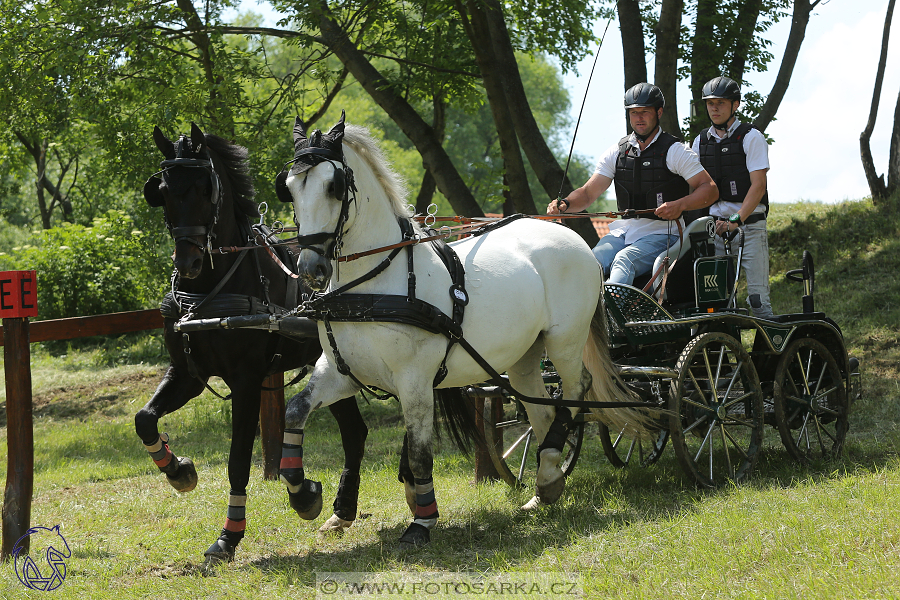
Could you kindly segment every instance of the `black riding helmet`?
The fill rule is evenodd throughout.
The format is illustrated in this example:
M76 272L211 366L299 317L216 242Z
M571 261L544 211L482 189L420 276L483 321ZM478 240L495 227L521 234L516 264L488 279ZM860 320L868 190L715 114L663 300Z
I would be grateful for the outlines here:
M741 92L739 84L728 77L720 76L709 80L702 88L702 100L718 98L736 101L741 101Z
M702 100L715 99L723 99L733 101L741 101L741 93L739 84L733 80L727 77L719 76L707 82L702 89ZM732 109L730 115L722 125L712 122L713 127L719 131L727 131L729 122L731 121L735 114L732 103Z
M625 109L640 107L649 107L660 108L665 106L665 99L660 89L655 85L644 82L637 84L626 91L624 98Z

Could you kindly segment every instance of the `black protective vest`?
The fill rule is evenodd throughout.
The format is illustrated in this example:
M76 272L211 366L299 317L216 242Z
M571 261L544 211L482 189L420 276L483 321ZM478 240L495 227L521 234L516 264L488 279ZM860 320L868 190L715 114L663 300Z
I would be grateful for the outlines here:
M735 129L734 133L720 142L716 142L710 135L709 128L700 135L699 154L701 163L716 183L719 193L719 201L734 202L743 202L751 186L750 174L746 162L746 154L743 148L744 137L751 131L752 125L743 123ZM769 204L767 190L760 201L766 208L767 216Z
M678 139L667 133L661 132L660 136L638 156L634 155L636 150L628 141L628 135L620 141L614 181L619 211L631 209L640 210L655 209L664 203L674 201L689 194L689 185L682 177L670 171L666 165L666 155L672 144L679 143ZM641 217L660 219L654 215L648 214Z

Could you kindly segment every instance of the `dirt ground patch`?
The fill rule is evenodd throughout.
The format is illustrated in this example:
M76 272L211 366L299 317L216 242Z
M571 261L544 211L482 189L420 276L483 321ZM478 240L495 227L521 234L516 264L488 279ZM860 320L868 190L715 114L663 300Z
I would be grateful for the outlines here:
M134 373L110 378L97 383L81 385L69 385L42 391L33 395L33 418L38 419L44 418L57 419L83 419L98 412L112 415L126 410L131 400L138 396L146 396L154 391L160 382L165 369L161 367L157 370ZM6 402L1 402L0 407L0 428L7 425Z

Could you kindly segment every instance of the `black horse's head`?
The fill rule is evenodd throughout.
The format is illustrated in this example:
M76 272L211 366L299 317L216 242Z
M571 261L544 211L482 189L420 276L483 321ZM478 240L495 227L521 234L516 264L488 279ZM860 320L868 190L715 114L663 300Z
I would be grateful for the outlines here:
M173 261L180 276L189 279L196 278L201 272L205 252L212 247L237 243L241 240L223 240L234 228L233 206L249 217L258 217L258 209L252 200L253 190L247 166L247 152L245 148L231 144L219 137L203 133L197 125L192 123L191 136L182 135L175 143L168 139L158 127L154 128L153 139L165 158L161 164L161 178L151 177L143 188L144 197L150 206L164 208L167 227L175 242Z

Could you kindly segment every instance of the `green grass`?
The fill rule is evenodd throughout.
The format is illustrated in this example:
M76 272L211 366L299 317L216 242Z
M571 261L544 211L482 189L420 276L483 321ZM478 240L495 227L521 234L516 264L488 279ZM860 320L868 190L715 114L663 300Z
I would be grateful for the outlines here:
M263 480L259 444L249 486L248 529L234 562L218 569L212 578L201 575L202 553L217 536L225 518L230 407L207 392L162 422L176 453L194 458L201 479L196 491L181 496L172 490L150 461L133 431L133 415L150 397L162 373L158 345L137 339L117 342L112 347L42 349L34 344L35 432L35 484L31 524L50 527L59 524L73 551L64 585L52 593L56 598L314 598L316 572L481 572L501 577L536 571L576 574L585 598L888 598L900 596L900 457L900 319L897 314L900 218L895 206L877 207L865 203L774 205L770 219L773 301L777 312L799 311L799 285L783 281L783 271L797 267L804 247L814 251L817 268L817 305L842 326L848 347L862 362L864 394L854 407L847 445L842 458L801 468L788 459L775 430L767 428L765 446L754 476L743 485L708 491L697 490L682 474L670 449L654 467L617 470L607 464L592 426L561 502L531 514L517 509L531 494L499 483L474 485L472 461L443 446L435 459L435 481L441 516L430 546L412 553L398 551L397 539L411 519L396 474L402 431L399 405L388 400L360 404L369 427L358 520L343 536L321 538L317 533L336 490L343 456L335 422L327 411L315 411L307 428L305 460L310 477L323 481L326 507L314 522L300 521L287 504L283 484ZM39 598L48 596L22 587L9 564L0 566L0 598ZM0 432L0 452L6 452L5 426Z

